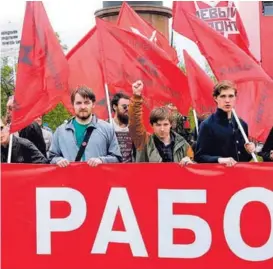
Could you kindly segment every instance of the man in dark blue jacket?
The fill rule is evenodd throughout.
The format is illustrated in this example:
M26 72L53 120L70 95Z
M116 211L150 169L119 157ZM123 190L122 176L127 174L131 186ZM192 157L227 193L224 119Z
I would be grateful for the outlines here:
M235 107L237 91L234 85L228 81L223 81L214 86L213 96L217 106L217 111L214 113L201 124L197 141L195 160L200 163L217 163L224 164L228 166L232 166L239 162L247 162L251 160L251 153L255 151L255 146L252 142L246 144L235 120L232 114L232 109ZM240 119L243 129L248 137L248 126L244 121Z

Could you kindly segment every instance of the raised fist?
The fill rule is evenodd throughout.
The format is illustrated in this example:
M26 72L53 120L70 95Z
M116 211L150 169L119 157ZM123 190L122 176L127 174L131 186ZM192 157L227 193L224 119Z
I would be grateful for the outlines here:
M141 96L143 89L144 86L142 81L140 80L138 80L132 84L132 86L133 94L136 95Z

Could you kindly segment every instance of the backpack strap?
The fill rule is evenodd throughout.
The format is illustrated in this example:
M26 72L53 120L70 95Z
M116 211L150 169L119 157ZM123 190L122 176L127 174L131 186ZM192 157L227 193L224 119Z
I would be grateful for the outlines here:
M84 152L89 140L92 133L95 128L90 127L88 128L87 128L84 138L79 150L75 159L75 163L76 162L80 161L84 153Z

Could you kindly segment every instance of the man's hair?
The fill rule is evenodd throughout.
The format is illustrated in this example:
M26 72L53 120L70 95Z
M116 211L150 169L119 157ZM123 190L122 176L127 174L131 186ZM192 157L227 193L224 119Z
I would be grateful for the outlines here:
M237 90L233 82L226 80L224 80L220 82L215 85L213 89L213 97L216 97L220 95L222 90L233 89L235 93L235 97L237 94Z
M150 124L153 125L153 124L158 122L159 121L165 120L169 120L170 123L172 123L173 119L172 113L170 111L167 107L157 107L159 108L155 108L151 111L150 118Z
M96 100L95 94L93 93L92 89L91 89L86 86L80 86L76 88L71 95L71 103L74 104L76 94L78 94L85 99L89 99L93 102L97 101Z
M119 100L123 98L124 99L130 100L128 99L130 99L129 96L128 96L125 94L121 92L117 92L119 93L116 93L113 97L111 101L111 108L113 112L115 112L114 107L114 105L118 106L118 104Z

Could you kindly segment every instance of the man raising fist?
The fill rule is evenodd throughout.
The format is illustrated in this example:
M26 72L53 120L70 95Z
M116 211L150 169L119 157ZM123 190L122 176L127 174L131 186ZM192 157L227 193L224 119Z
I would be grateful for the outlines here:
M153 129L153 134L149 134L144 127L142 118L143 114L142 106L144 101L142 94L144 85L142 81L138 80L132 86L133 95L129 107L129 128L133 142L137 151L137 157L136 161L141 162L152 162L156 163L161 162L176 162L182 165L184 165L192 163L193 155L192 149L183 137L171 130L172 122L172 115L170 111L167 107L160 107L152 109L150 116L150 123Z

